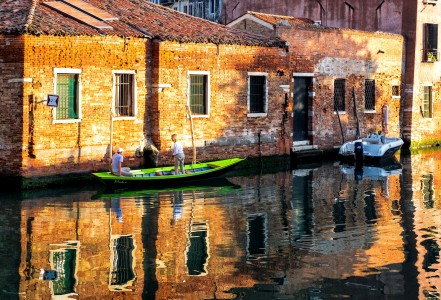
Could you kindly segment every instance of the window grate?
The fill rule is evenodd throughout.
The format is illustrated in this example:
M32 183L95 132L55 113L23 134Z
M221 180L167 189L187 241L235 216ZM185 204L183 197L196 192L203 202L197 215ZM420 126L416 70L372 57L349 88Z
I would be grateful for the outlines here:
M375 110L375 81L373 80L365 80L365 109L368 110Z
M345 111L345 86L346 80L344 79L336 79L334 82L334 109L338 111Z
M207 91L207 75L190 75L190 108L192 113L198 115L203 115L207 113L206 105Z
M392 87L392 96L400 96L400 86L395 85L393 86Z
M134 74L115 74L115 114L118 116L133 116L133 85L134 79L133 81Z

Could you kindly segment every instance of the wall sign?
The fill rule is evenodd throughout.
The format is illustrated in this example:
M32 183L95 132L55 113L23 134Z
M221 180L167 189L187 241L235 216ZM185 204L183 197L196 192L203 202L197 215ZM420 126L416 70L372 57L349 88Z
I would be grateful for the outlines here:
M56 107L58 106L59 96L57 95L48 95L47 104L47 106Z

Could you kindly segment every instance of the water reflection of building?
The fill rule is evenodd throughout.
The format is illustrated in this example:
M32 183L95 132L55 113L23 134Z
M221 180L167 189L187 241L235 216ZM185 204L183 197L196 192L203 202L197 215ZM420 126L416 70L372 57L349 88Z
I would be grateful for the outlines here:
M91 200L91 193L77 193L74 197L62 196L21 202L21 259L19 292L26 298L49 298L54 294L74 295L78 298L99 297L104 300L114 297L148 299L194 299L231 298L233 293L274 293L282 296L298 294L302 292L320 295L320 290L311 289L318 281L323 288L328 284L335 286L344 282L344 288L357 287L362 283L372 293L395 297L403 296L408 268L405 255L406 243L413 243L418 250L414 267L419 273L422 294L433 291L429 288L438 283L433 270L439 270L438 254L439 236L435 227L440 222L436 217L438 183L435 174L437 163L414 162L422 168L387 177L387 185L381 180L354 180L353 176L344 175L337 165L325 165L317 169L230 178L243 189L224 192L188 191L111 199ZM403 218L403 210L414 205L401 197L413 194L417 205L425 208L416 214L414 242L407 235L413 226L404 225L410 221ZM37 273L40 268L57 270L64 273L64 285L38 279ZM354 288L353 296L365 296L366 290ZM414 183L403 188L402 182Z
M91 297L108 298L113 297L118 290L121 295L130 291L131 296L135 291L141 298L143 286L144 273L142 269L143 251L139 251L134 245L142 245L142 235L139 228L142 221L142 207L131 206L125 208L126 202L119 203L125 210L124 222L117 222L120 216L116 214L111 201L90 201L91 193L75 194L75 198L63 197L56 197L22 202L22 219L26 223L32 219L32 228L29 233L22 238L22 246L30 243L31 247L24 247L21 260L20 275L26 267L31 270L28 277L21 277L19 292L27 298L34 299L69 298L75 299ZM41 269L57 271L55 280L40 280L37 273ZM21 226L25 228L30 226Z
M420 153L407 157L406 168L406 172L404 172L404 181L407 183L405 191L406 195L406 209L413 213L413 220L405 220L413 227L413 231L407 233L409 243L416 248L411 253L414 257L412 261L415 267L411 272L417 276L417 282L414 283L419 285L419 299L439 299L440 295L441 279L439 275L441 268L440 254L441 240L441 235L440 231L441 225L441 194L440 190L441 184L441 179L438 175L441 167L441 160L440 153L436 151L420 151Z

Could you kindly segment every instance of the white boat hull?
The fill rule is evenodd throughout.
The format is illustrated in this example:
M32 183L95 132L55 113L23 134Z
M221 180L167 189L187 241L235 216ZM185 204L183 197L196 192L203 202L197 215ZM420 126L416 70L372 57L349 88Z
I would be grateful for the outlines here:
M404 143L401 138L391 137L387 137L381 134L371 134L366 138L364 138L344 143L339 150L339 155L343 158L355 158L356 154L356 144L360 145L360 143L362 144L363 156L364 159L386 159L392 157L401 147Z

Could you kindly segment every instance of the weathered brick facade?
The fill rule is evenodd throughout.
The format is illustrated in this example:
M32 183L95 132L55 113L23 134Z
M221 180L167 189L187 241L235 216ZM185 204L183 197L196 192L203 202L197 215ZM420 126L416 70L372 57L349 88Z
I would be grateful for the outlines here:
M279 86L289 84L289 76L278 76L277 70L284 67L288 62L288 55L284 49L243 46L203 44L182 44L170 42L164 42L157 44L159 56L158 83L172 86L156 94L157 100L154 105L155 109L153 113L154 122L153 139L161 150L163 163L171 163L169 152L171 144L170 135L176 132L186 148L187 160L191 161L192 151L192 131L197 152L197 159L208 159L225 158L234 156L247 157L255 157L261 155L279 155L289 153L289 148L279 147L278 143L282 129L282 109L284 98L284 92ZM207 116L200 117L192 116L193 130L186 108L188 101L188 74L192 71L209 72L210 88L209 112ZM268 73L268 107L266 116L258 117L247 117L247 83L249 71Z
M392 98L392 86L401 86L403 43L403 38L398 35L364 32L351 30L329 29L311 26L280 27L281 36L290 43L291 64L293 73L309 73L314 74L311 102L311 139L313 143L325 149L329 149L342 144L343 140L348 141L356 138L357 126L359 126L361 136L381 130L383 118L382 109L384 105L388 105L388 133L392 136L400 136L400 98ZM336 79L345 79L345 110L340 112L338 117L334 109L334 83ZM365 79L375 80L375 110L365 110ZM358 114L354 113L354 106Z
M440 80L441 72L439 66L440 57L439 48L439 29L429 30L433 36L429 38L425 24L431 24L438 28L441 23L441 6L439 1L405 0L378 1L374 0L354 0L350 1L338 0L311 1L301 0L296 1L278 0L240 1L223 0L220 22L226 24L233 22L250 11L260 13L308 18L315 21L323 26L364 30L375 32L388 32L403 35L406 39L402 60L403 78L400 92L401 100L401 134L407 145L413 148L432 146L437 146L441 144L441 131L439 127L441 119L439 103L440 93ZM427 61L427 52L434 52L437 60ZM423 102L429 102L428 107L424 108ZM248 22L247 27L252 31Z
M144 39L126 39L113 37L80 37L28 36L0 38L0 43L9 55L1 65L11 70L3 77L0 89L4 91L3 97L7 102L0 114L5 123L3 136L13 135L14 139L5 139L1 158L2 162L10 162L1 169L3 174L21 175L27 177L33 176L68 173L74 171L88 171L105 167L109 157L110 133L110 111L112 100L112 70L136 70L138 111L137 117L130 120L114 118L113 124L113 146L120 145L133 150L144 135L144 125L147 79L146 61L149 50L148 42ZM48 94L54 94L54 68L73 68L81 70L80 81L81 112L80 121L56 123L53 116L53 109L45 104ZM7 50L16 48L15 43L21 43L22 52ZM24 63L11 64L15 59ZM15 126L10 125L16 122Z
M295 24L285 25L279 23L274 25L274 30L270 35L277 32L278 36L289 43L289 52L290 60L284 71L294 76L309 76L313 79L310 94L308 116L309 142L326 150L330 150L335 146L341 145L343 141L355 139L358 125L362 136L382 129L383 115L383 106L388 106L388 133L393 136L400 136L401 117L400 112L401 104L399 96L393 97L392 92L392 86L401 87L402 75L403 37L395 34L377 33L346 29L327 28L319 26ZM334 109L334 83L336 79L345 79L345 109L337 115ZM365 109L365 83L366 79L375 81L375 109ZM254 32L262 27L261 23L253 22L251 17L233 25ZM297 89L293 84L290 91ZM353 113L355 105L357 114ZM292 117L289 123L293 124Z
M9 70L0 82L7 108L0 113L5 123L3 136L8 137L2 145L3 174L20 175L26 177L105 169L109 162L109 149L111 134L113 150L117 147L125 147L126 165L133 167L143 166L143 159L135 156L135 152L144 138L151 138L160 151L160 164L170 163L170 135L176 132L186 147L187 161L192 160L192 130L186 108L188 101L188 71L209 71L210 84L209 115L199 118L192 118L195 145L197 149L197 159L203 160L239 156L277 155L287 153L287 147L278 148L282 117L280 110L284 98L280 86L289 84L289 78L277 75L277 69L286 64L288 56L283 48L269 47L162 42L151 43L148 39L109 37L80 37L26 36L3 36L0 40L3 55L2 70ZM48 95L54 93L54 72L55 68L80 69L80 82L81 112L80 121L56 122L53 116L53 109L45 104ZM116 70L132 70L136 72L136 88L137 110L135 117L114 117L111 125L112 89L112 72ZM268 73L268 115L264 117L247 117L247 80L249 71ZM171 85L163 89L158 87L162 84ZM11 47L24 49L12 52Z
M72 33L45 23L43 18L35 18L35 34L4 34L0 36L1 97L6 108L0 112L3 121L0 134L4 141L2 145L0 174L28 177L85 172L107 169L111 154L116 147L124 147L125 165L132 167L142 167L146 162L136 153L147 139L159 149L159 165L170 164L171 134L176 133L184 144L187 162L193 160L209 160L234 156L251 157L289 154L297 129L294 114L295 76L305 76L312 79L308 92L306 140L324 150L331 150L346 140L354 138L357 126L353 103L352 88L354 88L361 135L381 129L383 104L389 107L389 134L399 135L400 101L391 97L392 85L400 86L403 49L403 38L397 35L317 27L306 20L277 23L272 34L266 37L218 25L151 4L133 11L134 16L151 12L158 22L166 16L192 24L187 28L148 28L152 23L141 21L138 25L140 29L136 31L123 20L111 24L118 34L100 34L68 17L50 10L43 4L39 4L36 14L53 14L52 19L63 18ZM57 73L70 73L77 75L77 117L64 119L56 117L57 109L45 105L48 95L55 93ZM116 90L114 72L128 72L133 75L134 84L133 95L134 102L133 113L120 118L114 109ZM190 100L190 78L192 74L202 74L207 82L204 98L205 114L190 116L186 110ZM249 78L252 74L265 75L265 110L250 114L249 101L250 95ZM345 110L336 114L333 109L334 79L346 79ZM364 112L364 83L366 79L375 80L375 110ZM147 30L156 30L163 38L154 38L143 33ZM253 31L253 22L249 22L244 29ZM54 28L60 35L52 35L47 28ZM194 30L197 26L204 27L205 31ZM133 5L131 1L120 0L127 5ZM116 15L120 13L116 8L112 13Z

